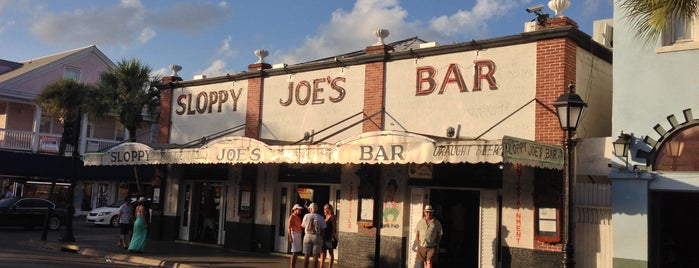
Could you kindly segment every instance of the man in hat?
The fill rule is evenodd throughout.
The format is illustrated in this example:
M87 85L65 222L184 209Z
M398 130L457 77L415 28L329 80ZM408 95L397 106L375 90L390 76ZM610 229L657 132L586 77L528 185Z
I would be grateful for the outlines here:
M305 231L305 235L303 239L303 252L305 256L304 261L304 267L308 268L311 255L314 259L314 263L313 267L319 267L319 258L323 243L323 232L326 227L324 217L317 213L318 209L318 205L315 203L311 203L308 208L309 212L302 218L302 226Z
M290 261L290 268L294 268L296 264L298 255L302 250L303 243L302 238L302 224L300 216L301 212L302 214L303 207L298 204L295 204L292 209L292 212L288 220L288 232L289 242L291 245L291 251L292 255Z
M426 205L423 212L424 216L417 224L416 229L416 237L415 242L418 246L417 253L417 258L423 262L423 268L432 268L433 260L439 251L438 249L441 238L443 234L441 222L434 218L434 210L431 205Z

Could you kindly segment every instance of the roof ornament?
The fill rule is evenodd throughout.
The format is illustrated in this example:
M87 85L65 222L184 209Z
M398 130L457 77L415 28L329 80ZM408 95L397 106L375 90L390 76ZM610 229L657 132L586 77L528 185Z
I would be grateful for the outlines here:
M255 63L264 63L264 58L268 56L269 54L270 53L266 50L262 49L257 49L259 50L255 50L254 53L258 58L258 61Z
M548 3L548 7L555 12L554 17L561 17L563 16L562 12L568 8L570 6L571 2L568 0L550 0Z
M181 69L182 71L182 67L183 66L172 64L168 66L169 70L173 71L172 72L171 76L173 76L178 77L178 73Z
M390 33L389 30L379 28L374 31L374 35L376 36L378 40L376 44L374 45L383 45L384 43L384 39L389 36Z

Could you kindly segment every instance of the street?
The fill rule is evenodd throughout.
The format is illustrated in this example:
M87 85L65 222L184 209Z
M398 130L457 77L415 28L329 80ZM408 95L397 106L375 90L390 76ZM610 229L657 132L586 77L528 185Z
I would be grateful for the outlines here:
M11 228L0 228L0 260L2 260L2 267L148 267L141 265L133 264L111 260L100 257L82 255L71 252L66 252L48 248L44 248L37 246L36 242L40 241L41 235L41 228L35 228L27 231L23 228ZM74 232L76 240L108 239L113 240L118 236L118 228L95 226L86 223L77 218L74 222ZM47 241L57 241L63 234L63 226L61 229L48 232Z

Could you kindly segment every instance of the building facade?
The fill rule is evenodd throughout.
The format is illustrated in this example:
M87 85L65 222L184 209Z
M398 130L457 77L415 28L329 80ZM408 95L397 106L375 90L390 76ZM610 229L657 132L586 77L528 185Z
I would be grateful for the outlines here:
M0 155L3 163L0 169L0 186L10 186L16 196L49 198L50 185L53 179L57 180L56 195L51 198L62 204L73 201L77 214L85 214L93 208L107 205L119 198L121 184L127 188L134 183L134 169L117 167L85 167L80 163L74 174L71 169L71 160L68 156L58 157L58 146L62 131L62 126L58 119L42 111L34 104L34 99L48 85L62 78L72 78L91 85L97 81L100 74L116 66L94 45L20 62L0 60ZM124 141L126 131L118 123L114 118L91 120L84 114L80 131L80 144L75 148L68 146L68 155L76 149L81 154L87 152L96 152ZM146 123L138 132L147 134L137 139L141 142L151 143L150 127L154 124ZM72 179L76 179L75 197L71 198L67 196L69 185ZM144 176L152 177L154 172L151 167L141 171Z
M613 133L620 134L620 141L626 140L630 147L629 151L617 151L611 172L614 233L613 267L689 267L699 263L697 256L699 249L694 242L699 234L691 225L695 222L698 212L693 204L699 197L697 145L699 138L696 134L697 119L693 116L699 103L697 68L699 57L699 20L695 20L684 27L674 20L659 39L646 46L639 46L636 38L631 31L615 31ZM631 29L630 24L619 4L615 3L614 25L618 28Z
M152 194L156 205L153 237L215 244L239 250L289 252L286 221L294 204L333 204L338 216L339 244L336 254L339 264L363 267L394 266L412 267L415 263L414 230L425 204L432 205L445 230L437 264L441 267L559 267L562 260L564 155L561 141L564 137L552 103L572 85L590 106L575 137L582 138L609 137L611 125L611 52L577 29L577 23L563 16L535 26L536 30L511 36L440 46L412 38L384 45L387 30L377 30L378 43L360 52L294 65L264 63L264 51L255 52L261 59L241 73L189 81L170 75L162 83L159 142L170 147L162 150L138 143L123 144L105 153L87 154L85 165L155 165L164 177Z

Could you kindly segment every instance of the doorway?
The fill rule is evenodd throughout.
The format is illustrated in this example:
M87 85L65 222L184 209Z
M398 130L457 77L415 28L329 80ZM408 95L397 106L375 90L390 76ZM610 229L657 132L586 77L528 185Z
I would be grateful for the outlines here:
M441 222L444 234L440 244L440 250L437 261L435 263L435 267L478 267L479 241L479 225L480 191L470 190L431 189L429 196L430 203L435 210L435 218Z
M182 215L180 223L180 233L179 238L183 240L209 244L220 244L222 231L221 228L221 219L225 218L223 214L224 210L222 207L224 201L222 197L224 196L222 182L187 182L184 188L182 201Z
M290 247L288 240L288 219L294 204L299 204L305 208L300 215L301 219L308 211L308 206L312 203L316 203L319 208L318 214L323 214L323 206L328 203L334 206L336 219L339 215L338 207L340 194L339 185L294 184L281 183L279 187L280 199L277 213L277 227L274 250L277 252L289 253ZM335 251L335 257L338 258L337 251Z
M697 245L696 240L699 236L699 230L695 226L697 221L699 221L699 209L695 204L699 203L699 194L691 192L653 191L650 196L650 209L649 213L650 223L650 234L649 249L651 253L651 265L648 267L695 267L699 261L699 245Z

